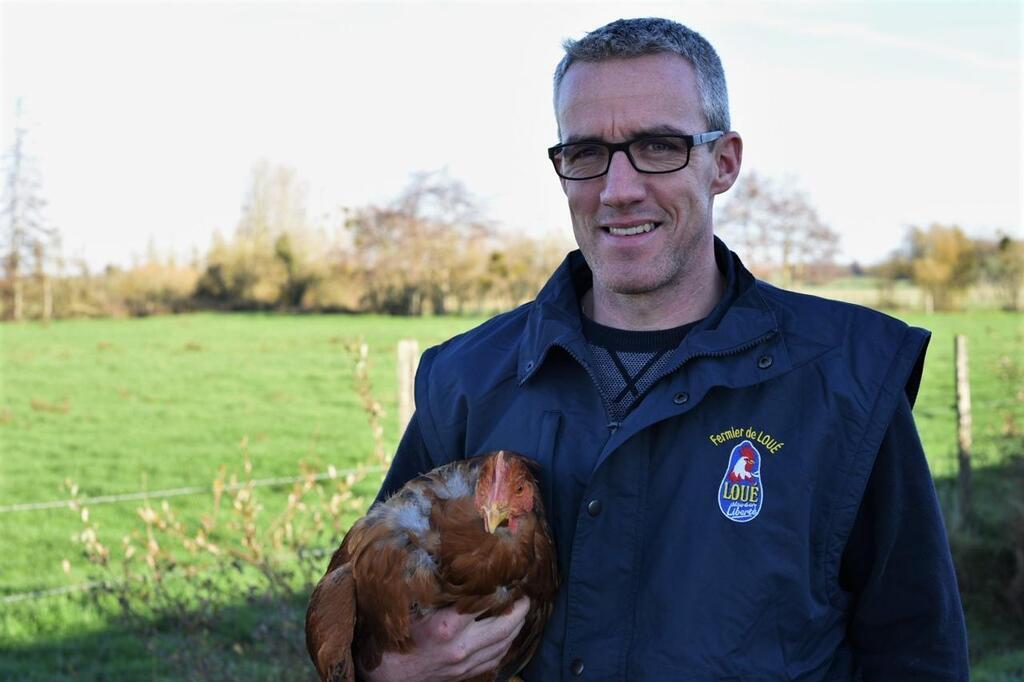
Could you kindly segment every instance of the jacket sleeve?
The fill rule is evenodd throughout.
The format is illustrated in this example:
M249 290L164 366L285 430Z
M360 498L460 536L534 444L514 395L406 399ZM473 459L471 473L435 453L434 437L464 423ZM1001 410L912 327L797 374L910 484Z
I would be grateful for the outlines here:
M408 481L434 468L421 432L420 421L421 413L414 413L399 445L375 502L379 502L385 500L400 489Z
M848 634L866 682L878 680L969 680L969 668L965 624L952 560L935 489L907 398L901 400L883 439L841 562L840 583L853 597Z

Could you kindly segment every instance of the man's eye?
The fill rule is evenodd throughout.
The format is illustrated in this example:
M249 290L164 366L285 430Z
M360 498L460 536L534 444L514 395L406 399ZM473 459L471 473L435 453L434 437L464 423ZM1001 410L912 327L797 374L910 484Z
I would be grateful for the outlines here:
M638 144L642 153L650 153L654 154L663 153L677 153L684 150L684 146L681 141L673 138L647 138L639 141Z
M591 159L603 153L603 148L596 145L575 145L565 150L566 160L572 163L577 163Z

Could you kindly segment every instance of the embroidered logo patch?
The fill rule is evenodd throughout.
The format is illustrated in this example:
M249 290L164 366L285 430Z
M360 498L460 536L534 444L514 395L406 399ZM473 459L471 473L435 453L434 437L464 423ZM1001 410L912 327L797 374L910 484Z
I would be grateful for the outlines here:
M761 478L761 455L750 440L744 440L732 449L726 470L719 489L718 498L720 510L729 520L740 523L745 523L754 519L761 511L763 500L763 488Z

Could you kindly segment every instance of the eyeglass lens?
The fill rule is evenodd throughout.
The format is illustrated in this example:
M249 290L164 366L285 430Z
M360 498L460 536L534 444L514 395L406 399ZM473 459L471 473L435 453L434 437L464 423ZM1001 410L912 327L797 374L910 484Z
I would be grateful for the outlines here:
M648 137L633 141L628 148L630 158L636 170L643 172L670 172L684 167L688 163L689 147L684 139L675 137ZM605 174L610 164L610 150L605 146L595 143L579 143L563 146L555 158L560 174L568 178L584 178Z

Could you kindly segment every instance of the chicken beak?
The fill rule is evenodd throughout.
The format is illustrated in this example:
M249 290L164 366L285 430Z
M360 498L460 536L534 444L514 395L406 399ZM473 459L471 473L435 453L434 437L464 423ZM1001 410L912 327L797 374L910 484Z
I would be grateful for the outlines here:
M487 532L493 534L501 524L509 518L508 510L501 507L497 504L491 504L482 507L485 528Z

